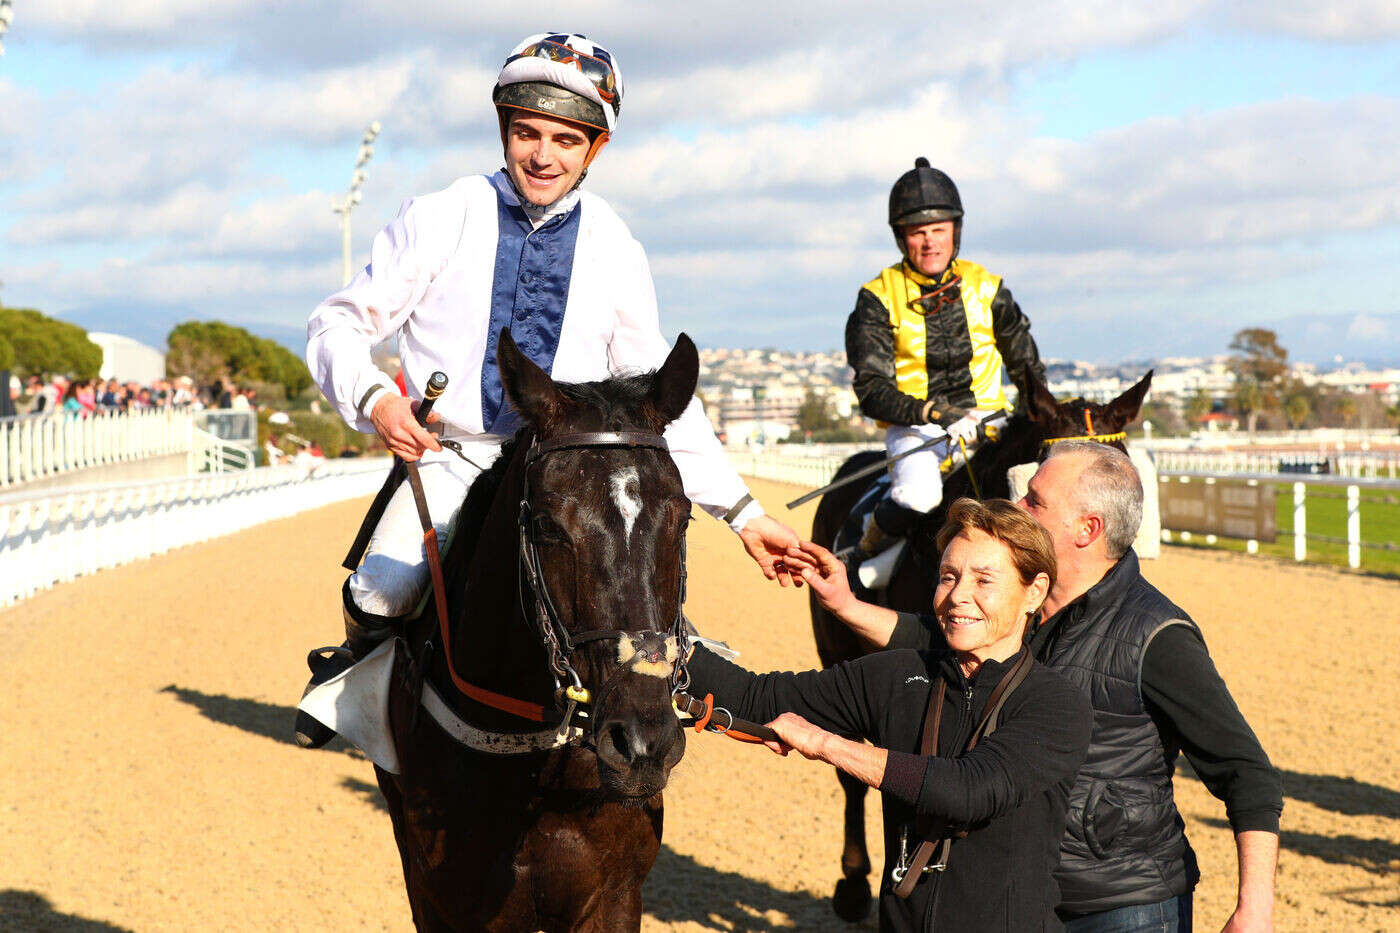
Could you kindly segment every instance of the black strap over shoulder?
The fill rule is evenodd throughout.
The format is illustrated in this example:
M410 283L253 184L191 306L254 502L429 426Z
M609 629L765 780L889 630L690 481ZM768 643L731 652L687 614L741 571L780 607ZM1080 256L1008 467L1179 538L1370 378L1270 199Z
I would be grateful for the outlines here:
M1027 676L1034 662L1029 650L1023 649L1019 660L1005 673L988 699L982 716L961 752L965 754L973 749L981 739L993 733L997 728L999 715L1007 700ZM939 839L924 839L915 851L906 872L893 891L899 898L907 898L913 891L937 849L938 857L932 868L939 871L947 869L953 839L966 836L965 830ZM947 683L940 677L938 687L933 691L924 725L924 734L921 744L921 754L929 758L938 754L938 738Z

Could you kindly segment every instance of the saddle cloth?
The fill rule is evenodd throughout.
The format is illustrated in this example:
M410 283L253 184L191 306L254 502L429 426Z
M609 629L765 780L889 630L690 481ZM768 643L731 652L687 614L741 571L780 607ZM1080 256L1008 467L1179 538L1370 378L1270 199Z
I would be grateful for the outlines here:
M398 774L400 765L395 744L389 728L388 703L397 639L389 638L353 666L309 691L298 704L298 708L337 733L358 748L378 766L391 773Z

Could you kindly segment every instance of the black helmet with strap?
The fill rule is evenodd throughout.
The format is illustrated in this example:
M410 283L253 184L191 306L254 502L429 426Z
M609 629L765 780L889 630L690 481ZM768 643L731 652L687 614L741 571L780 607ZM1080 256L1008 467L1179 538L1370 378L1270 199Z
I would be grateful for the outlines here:
M889 223L896 232L902 227L913 225L950 220L959 221L964 216L958 188L947 174L932 167L925 157L917 157L913 168L902 175L893 186L889 200Z

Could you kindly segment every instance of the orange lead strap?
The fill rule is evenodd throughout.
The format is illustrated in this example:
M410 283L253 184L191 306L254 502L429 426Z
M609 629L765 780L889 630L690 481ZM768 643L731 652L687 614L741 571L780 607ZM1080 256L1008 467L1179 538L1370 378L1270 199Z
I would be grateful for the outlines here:
M1084 416L1086 427L1086 433L1091 436L1095 433L1093 427L1091 414L1087 406L1084 411Z

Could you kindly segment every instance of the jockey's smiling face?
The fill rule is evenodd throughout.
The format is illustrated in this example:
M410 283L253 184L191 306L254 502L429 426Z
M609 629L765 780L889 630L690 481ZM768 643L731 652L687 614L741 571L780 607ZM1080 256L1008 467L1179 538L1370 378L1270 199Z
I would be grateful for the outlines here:
M590 145L589 137L579 125L535 114L515 112L508 126L506 144L507 169L520 193L533 204L541 206L552 204L573 189L584 170Z
M944 221L904 227L900 230L909 262L922 275L936 278L945 271L953 255L954 221Z

